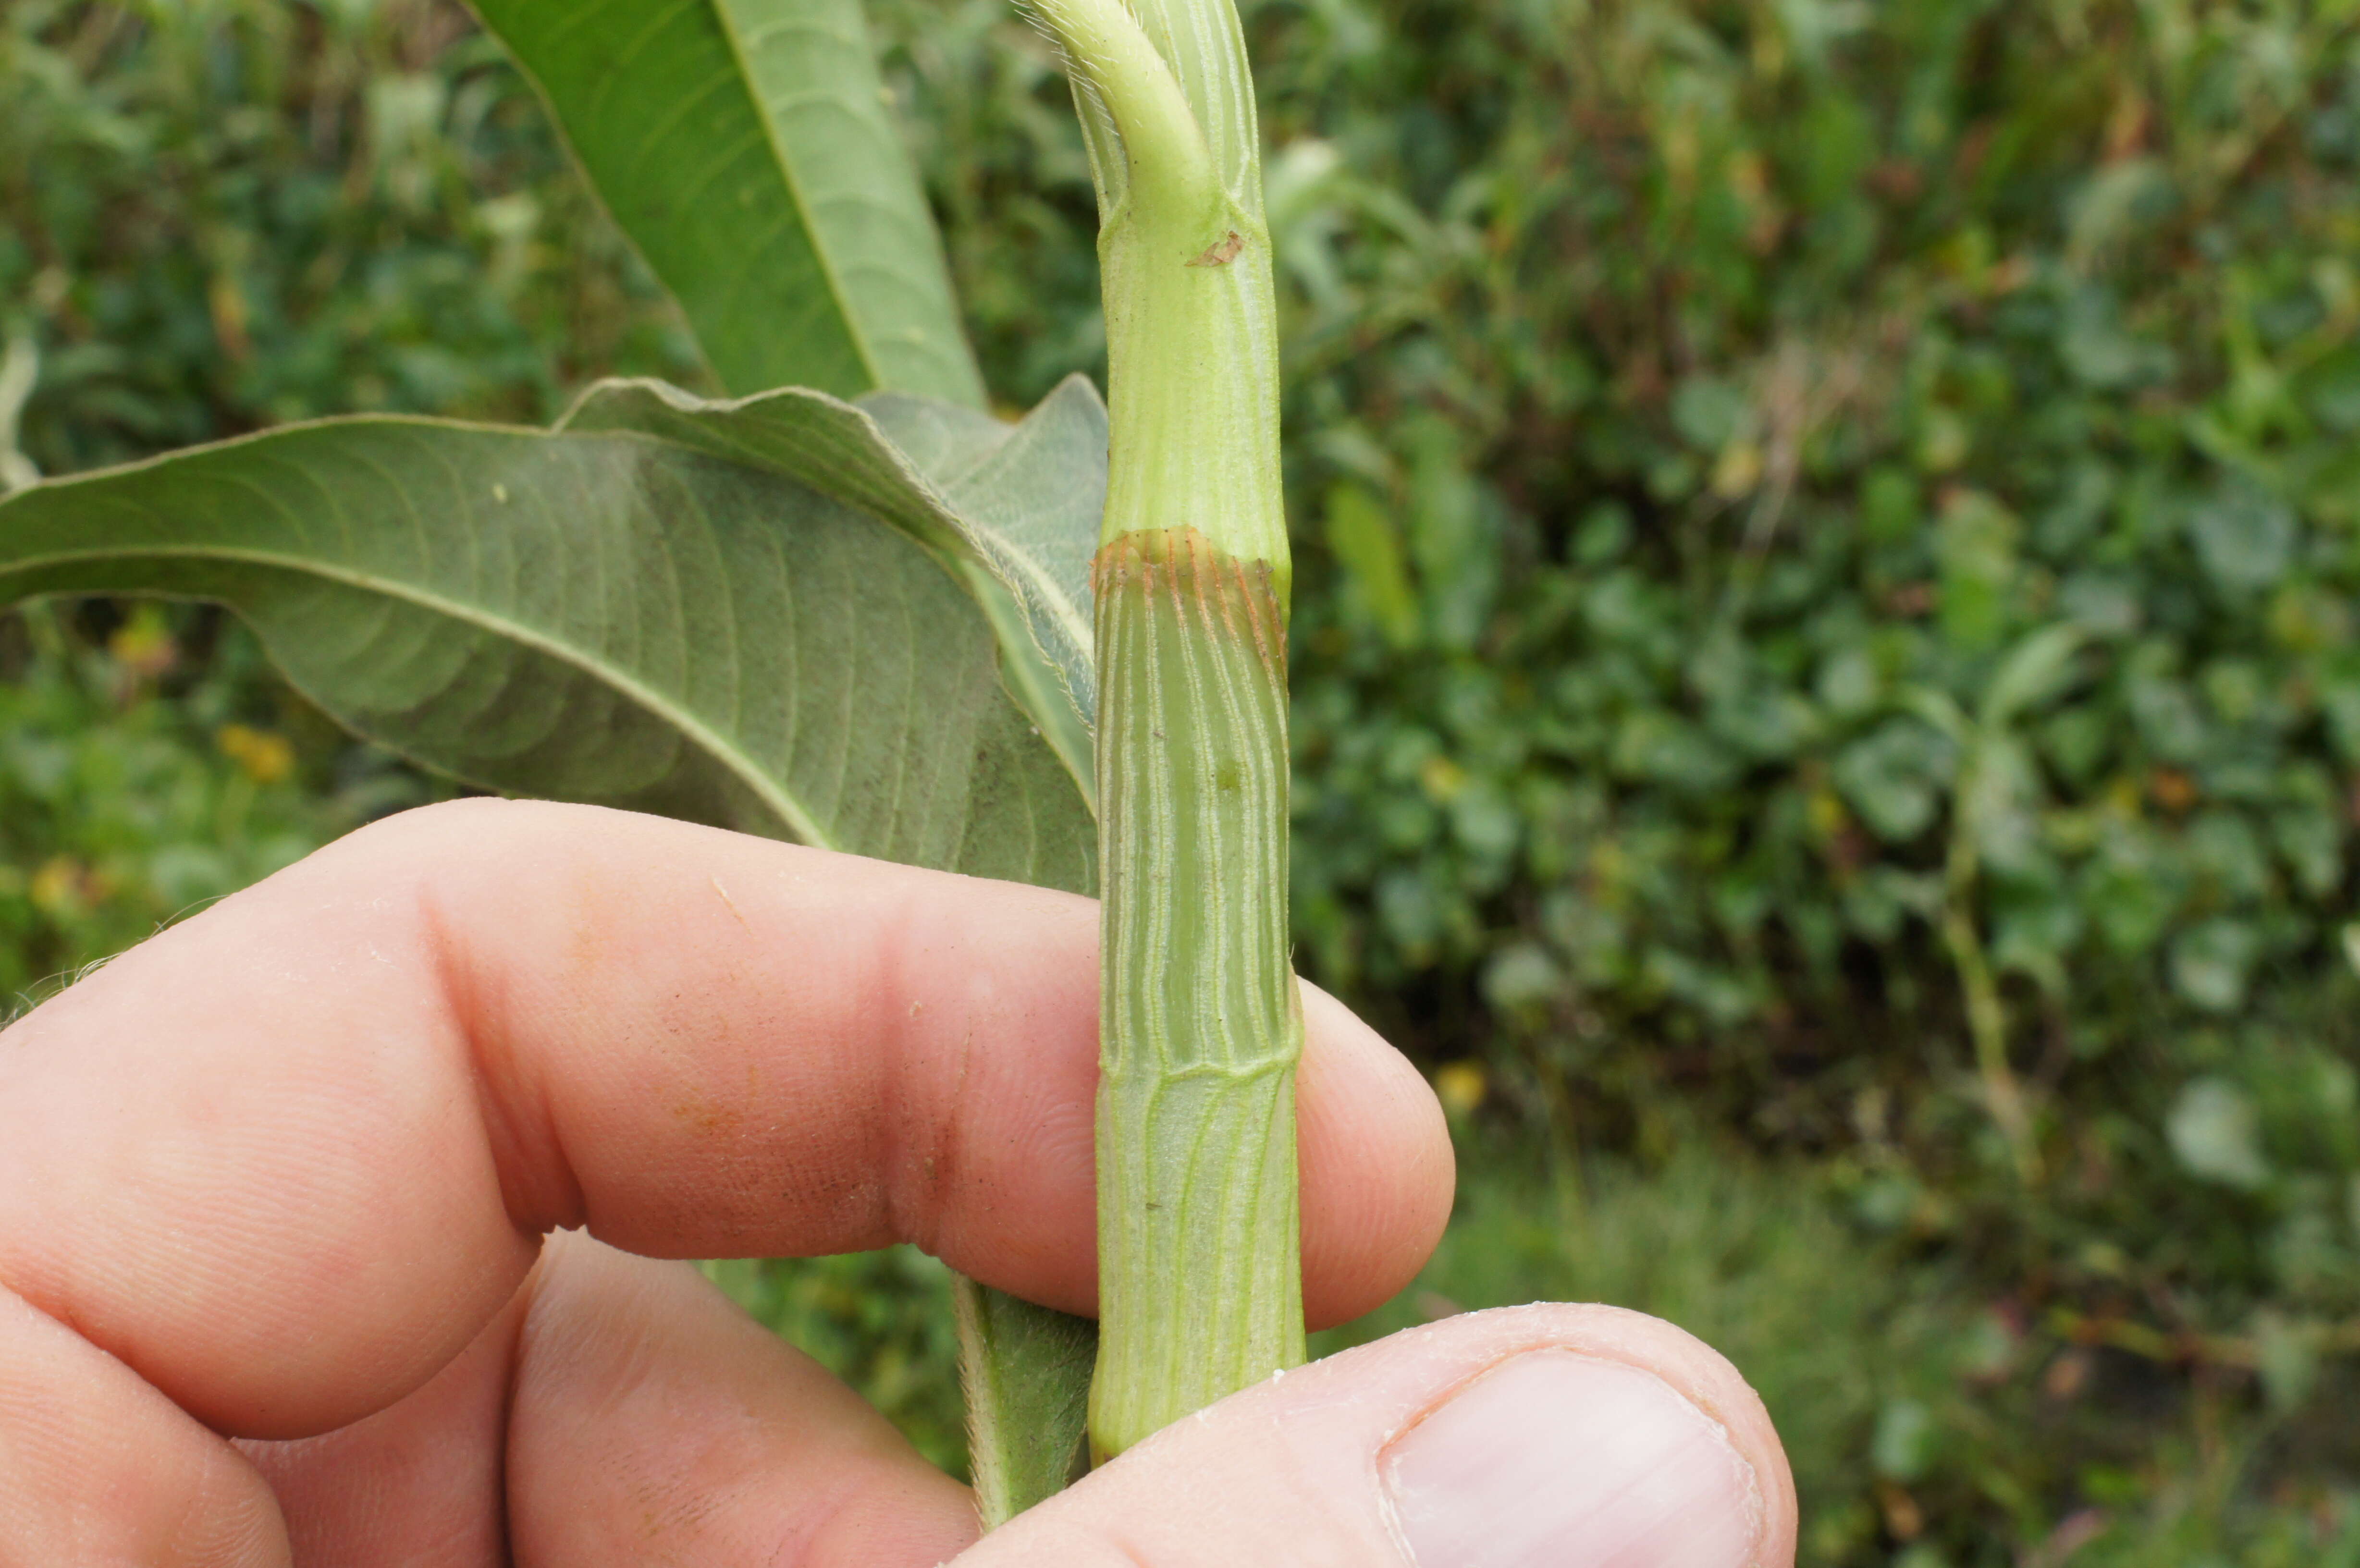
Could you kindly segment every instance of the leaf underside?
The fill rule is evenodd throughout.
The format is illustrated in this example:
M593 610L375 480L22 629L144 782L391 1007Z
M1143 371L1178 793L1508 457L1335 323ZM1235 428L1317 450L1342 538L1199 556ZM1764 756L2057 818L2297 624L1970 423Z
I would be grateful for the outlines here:
M475 10L536 83L607 208L681 305L722 385L739 395L799 385L848 397L887 387L980 408L984 388L962 330L932 216L889 109L858 0L474 0Z
M561 421L562 430L640 430L729 461L786 474L851 500L955 564L1008 648L1032 653L1008 660L1007 672L1021 702L1088 796L1094 782L1087 719L1096 707L1088 570L1106 488L1108 425L1105 406L1087 378L1074 375L1015 426L962 408L897 393L872 394L856 408L796 388L733 403L706 402L654 381L614 382L592 388Z
M953 1290L966 1388L969 1445L977 1508L986 1528L990 1530L1065 1487L1087 1469L1087 1420L1088 1389L1098 1345L1097 1324L958 1278Z
M27 489L0 502L0 602L55 593L148 593L220 601L247 618L295 685L352 728L454 776L496 789L639 809L913 864L1085 891L1094 887L1094 830L1084 792L1002 668L1042 659L1032 641L1008 643L971 591L978 572L955 513L858 408L814 394L789 392L739 405L699 405L681 393L632 383L594 390L555 433L397 418L324 420ZM654 434L629 422L634 405L658 406Z

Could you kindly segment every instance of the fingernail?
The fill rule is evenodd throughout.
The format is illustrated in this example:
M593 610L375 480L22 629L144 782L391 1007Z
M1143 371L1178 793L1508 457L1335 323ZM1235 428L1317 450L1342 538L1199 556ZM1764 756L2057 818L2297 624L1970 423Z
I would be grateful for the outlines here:
M1764 1510L1757 1478L1719 1422L1649 1371L1564 1350L1539 1350L1518 1355L1479 1377L1392 1443L1380 1460L1395 1522L1417 1568L1751 1568Z

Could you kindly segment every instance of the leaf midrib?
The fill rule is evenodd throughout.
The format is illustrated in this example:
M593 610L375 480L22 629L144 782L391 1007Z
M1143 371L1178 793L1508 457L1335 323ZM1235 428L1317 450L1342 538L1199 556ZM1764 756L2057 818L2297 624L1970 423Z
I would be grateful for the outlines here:
M1073 601L1065 585L1032 555L1008 543L1004 532L994 529L993 536L1003 547L996 553L1011 559L1017 572L1035 585L1042 601L1065 633L1080 648L1089 648L1093 636L1089 619Z
M873 390L890 386L878 365L865 322L852 306L829 242L825 241L803 187L800 169L783 144L782 133L760 80L750 70L746 46L732 5L715 0L712 7L771 153L778 174L787 191L848 339Z
M840 847L792 796L779 789L764 770L689 712L583 649L516 623L489 616L459 602L395 581L271 551L234 547L191 545L68 550L15 560L0 575L0 583L47 569L93 561L158 559L202 559L268 568L333 582L413 604L514 641L569 665L618 691L675 727L738 777L806 844L829 850Z

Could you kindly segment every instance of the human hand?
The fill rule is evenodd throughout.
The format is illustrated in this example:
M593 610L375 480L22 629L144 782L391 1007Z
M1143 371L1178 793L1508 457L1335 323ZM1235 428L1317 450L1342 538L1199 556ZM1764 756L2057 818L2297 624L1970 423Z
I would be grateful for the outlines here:
M1612 1309L1541 1306L1466 1315L1351 1352L1246 1391L1156 1437L978 1544L968 1498L842 1385L740 1313L678 1257L818 1254L912 1240L983 1281L1072 1311L1095 1301L1091 1137L1096 1025L1096 909L1083 898L917 871L595 809L476 801L412 812L354 836L139 947L0 1032L0 1564L344 1565L760 1563L771 1568L1304 1563L1397 1568L1781 1568L1791 1561L1795 1508L1785 1461L1762 1408L1727 1363L1668 1325ZM1306 1307L1317 1322L1371 1308L1414 1274L1448 1215L1451 1162L1439 1116L1417 1074L1334 1001L1308 989L1300 1101Z

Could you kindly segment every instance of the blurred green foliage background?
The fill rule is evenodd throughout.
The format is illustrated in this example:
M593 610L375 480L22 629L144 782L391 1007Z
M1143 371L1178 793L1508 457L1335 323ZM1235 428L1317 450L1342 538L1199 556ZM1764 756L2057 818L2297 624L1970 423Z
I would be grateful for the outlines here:
M1675 1317L1731 1354L1763 1390L1796 1452L1812 1565L2360 1565L2360 927L2351 926L2360 789L2360 5L2349 0L1251 0L1287 332L1287 452L1296 533L1296 910L1302 963L1434 1070L1459 1136L1466 1189L1453 1233L1417 1289L1330 1346L1441 1312L1544 1296L1612 1300ZM379 408L539 421L606 372L708 385L678 320L568 168L529 87L449 0L8 0L0 26L0 464L56 474L314 414ZM368 818L448 790L336 733L274 680L244 633L206 609L83 603L0 616L0 994L34 1001L87 964ZM1001 0L878 0L878 38L993 387L1012 409L1102 358L1087 171L1054 60ZM741 1298L865 1388L945 1464L960 1462L940 1269L905 1254L713 1268Z

